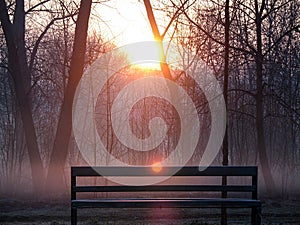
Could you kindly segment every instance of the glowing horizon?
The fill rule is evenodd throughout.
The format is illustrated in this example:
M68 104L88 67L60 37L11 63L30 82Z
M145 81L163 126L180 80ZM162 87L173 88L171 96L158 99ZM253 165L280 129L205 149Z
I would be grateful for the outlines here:
M162 60L163 53L162 53L158 43L153 41L149 42L141 42L140 47L136 47L135 45L126 45L122 50L122 51L131 65L133 67L139 69L148 71L153 70L160 70L160 63Z

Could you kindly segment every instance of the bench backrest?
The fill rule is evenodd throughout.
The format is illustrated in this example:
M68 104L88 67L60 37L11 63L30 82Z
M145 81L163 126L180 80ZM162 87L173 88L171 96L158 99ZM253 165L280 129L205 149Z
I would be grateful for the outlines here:
M257 171L257 166L211 166L202 170L197 166L188 166L180 168L178 167L163 167L159 173L153 171L151 167L88 167L71 167L71 196L72 200L76 199L76 193L79 192L163 192L167 191L172 192L184 191L185 192L247 192L252 193L252 199L257 199L257 186L258 182ZM227 185L215 184L209 185L195 184L197 185L189 184L176 184L172 185L166 184L149 185L145 186L127 186L123 185L103 186L97 186L83 185L77 186L76 177L99 177L103 176L110 177L136 177L143 176L141 177L154 176L168 176L172 174L177 177L233 177L251 177L251 184L237 184L232 185L228 184ZM96 171L101 171L101 174L100 174Z

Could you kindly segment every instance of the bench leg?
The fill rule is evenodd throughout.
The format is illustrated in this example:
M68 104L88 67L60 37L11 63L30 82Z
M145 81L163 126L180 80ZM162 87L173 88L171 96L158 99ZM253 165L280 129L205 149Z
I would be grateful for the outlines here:
M221 209L221 225L227 225L227 208L223 207Z
M251 224L254 225L261 225L261 207L252 207L251 212Z
M77 208L71 207L71 225L77 225Z

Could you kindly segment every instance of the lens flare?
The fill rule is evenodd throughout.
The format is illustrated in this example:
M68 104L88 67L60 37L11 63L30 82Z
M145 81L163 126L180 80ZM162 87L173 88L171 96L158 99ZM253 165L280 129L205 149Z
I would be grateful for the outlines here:
M155 173L159 173L162 169L162 164L159 162L155 162L157 163L154 163L151 165L152 169Z

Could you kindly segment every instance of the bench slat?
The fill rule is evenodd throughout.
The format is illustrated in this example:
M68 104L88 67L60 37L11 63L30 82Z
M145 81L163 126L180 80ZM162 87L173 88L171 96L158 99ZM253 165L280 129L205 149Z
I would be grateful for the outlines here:
M228 198L224 199L220 198L214 198L210 199L206 198L205 199L187 198L153 198L149 199L137 198L115 198L111 199L87 200L72 200L72 207L83 208L91 208L95 207L100 208L161 208L196 208L200 207L215 208L228 207L232 208L247 207L260 207L262 203L258 200L246 199L234 199Z
M222 166L204 167L200 167L200 171L198 166L176 167L163 167L159 173L154 172L151 167L138 167L136 166L132 167L71 167L72 172L72 176L133 176L168 176L173 174L173 176L257 176L257 166Z
M234 192L251 192L256 191L256 186L250 185L243 186L239 185L152 185L150 186L78 186L73 188L73 191L78 192L145 192L149 191L152 192L179 191L186 192L195 191L206 192L204 191L211 192L219 192L223 191Z

